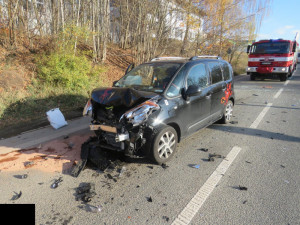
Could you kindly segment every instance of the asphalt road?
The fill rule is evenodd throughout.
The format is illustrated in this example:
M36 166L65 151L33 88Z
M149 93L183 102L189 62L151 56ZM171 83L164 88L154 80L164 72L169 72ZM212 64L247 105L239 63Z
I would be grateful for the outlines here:
M35 170L27 170L29 177L25 179L16 179L12 176L23 172L0 172L0 203L33 203L36 207L36 224L173 224L300 224L300 116L300 69L286 83L276 80L250 81L248 76L236 76L235 86L236 100L233 120L238 123L226 125L214 124L192 135L180 143L175 157L166 165L170 166L165 169L146 160L135 159L126 164L126 171L120 178L117 170L108 173L116 177L115 181L107 177L107 173L99 173L91 169L84 170L77 179L67 174L55 173L46 173ZM89 204L84 204L80 201L76 201L76 187L89 182L94 182L96 195ZM59 176L63 176L63 181L59 187L51 190L50 186ZM214 153L219 154L226 158L217 158L212 162L208 161L208 155ZM10 200L14 191L22 191L22 197L14 201ZM89 205L94 206L101 205L101 212L89 212ZM207 148L209 152L202 152L199 148ZM197 170L192 165L201 165ZM248 189L240 190L239 186ZM148 201L151 196L152 202Z

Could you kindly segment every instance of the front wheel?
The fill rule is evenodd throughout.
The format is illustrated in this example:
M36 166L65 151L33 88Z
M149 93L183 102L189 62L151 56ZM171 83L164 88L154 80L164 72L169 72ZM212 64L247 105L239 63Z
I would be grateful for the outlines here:
M233 113L233 102L230 100L229 99L225 107L223 112L223 116L220 121L221 123L226 124L227 124L231 121Z
M288 74L281 74L279 75L280 81L286 81L288 76Z
M177 142L178 141L177 134L176 130L172 127L170 126L166 126L158 132L154 138L153 141L152 147L150 153L152 157L152 158L156 163L161 164L166 162L170 160L173 156L176 150Z
M250 80L253 81L255 80L255 74L254 73L250 73Z

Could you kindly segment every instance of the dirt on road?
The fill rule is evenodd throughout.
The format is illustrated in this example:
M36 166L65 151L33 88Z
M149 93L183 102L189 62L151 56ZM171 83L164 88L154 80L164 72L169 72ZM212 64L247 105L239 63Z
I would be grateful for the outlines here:
M74 135L69 137L67 136L63 138L51 141L47 143L31 148L27 149L23 149L5 154L0 154L0 171L23 171L29 168L36 169L45 172L56 172L67 173L76 163L80 158L81 145L90 137L90 134L84 134L80 135Z

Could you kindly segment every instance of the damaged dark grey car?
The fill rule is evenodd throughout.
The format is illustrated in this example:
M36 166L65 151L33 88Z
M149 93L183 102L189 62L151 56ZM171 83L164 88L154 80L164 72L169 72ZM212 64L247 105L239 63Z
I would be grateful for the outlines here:
M91 97L84 109L84 116L90 109L92 113L91 130L95 131L101 148L121 151L130 156L149 156L159 164L166 162L174 155L177 143L185 137L219 120L227 124L231 120L234 102L233 75L230 64L218 58L202 57L197 56L190 59L171 57L154 59L150 62L142 64L126 73L119 81L114 82L113 87L99 88L92 91Z

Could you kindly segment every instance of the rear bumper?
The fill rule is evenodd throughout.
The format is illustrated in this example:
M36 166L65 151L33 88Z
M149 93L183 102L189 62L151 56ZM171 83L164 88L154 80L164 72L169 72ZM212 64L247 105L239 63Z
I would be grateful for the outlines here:
M272 72L267 72L270 73L274 74L279 73L288 73L289 71L289 67L271 67L273 68ZM246 70L247 74L255 72L253 73L257 73L258 69L258 67L247 67Z

